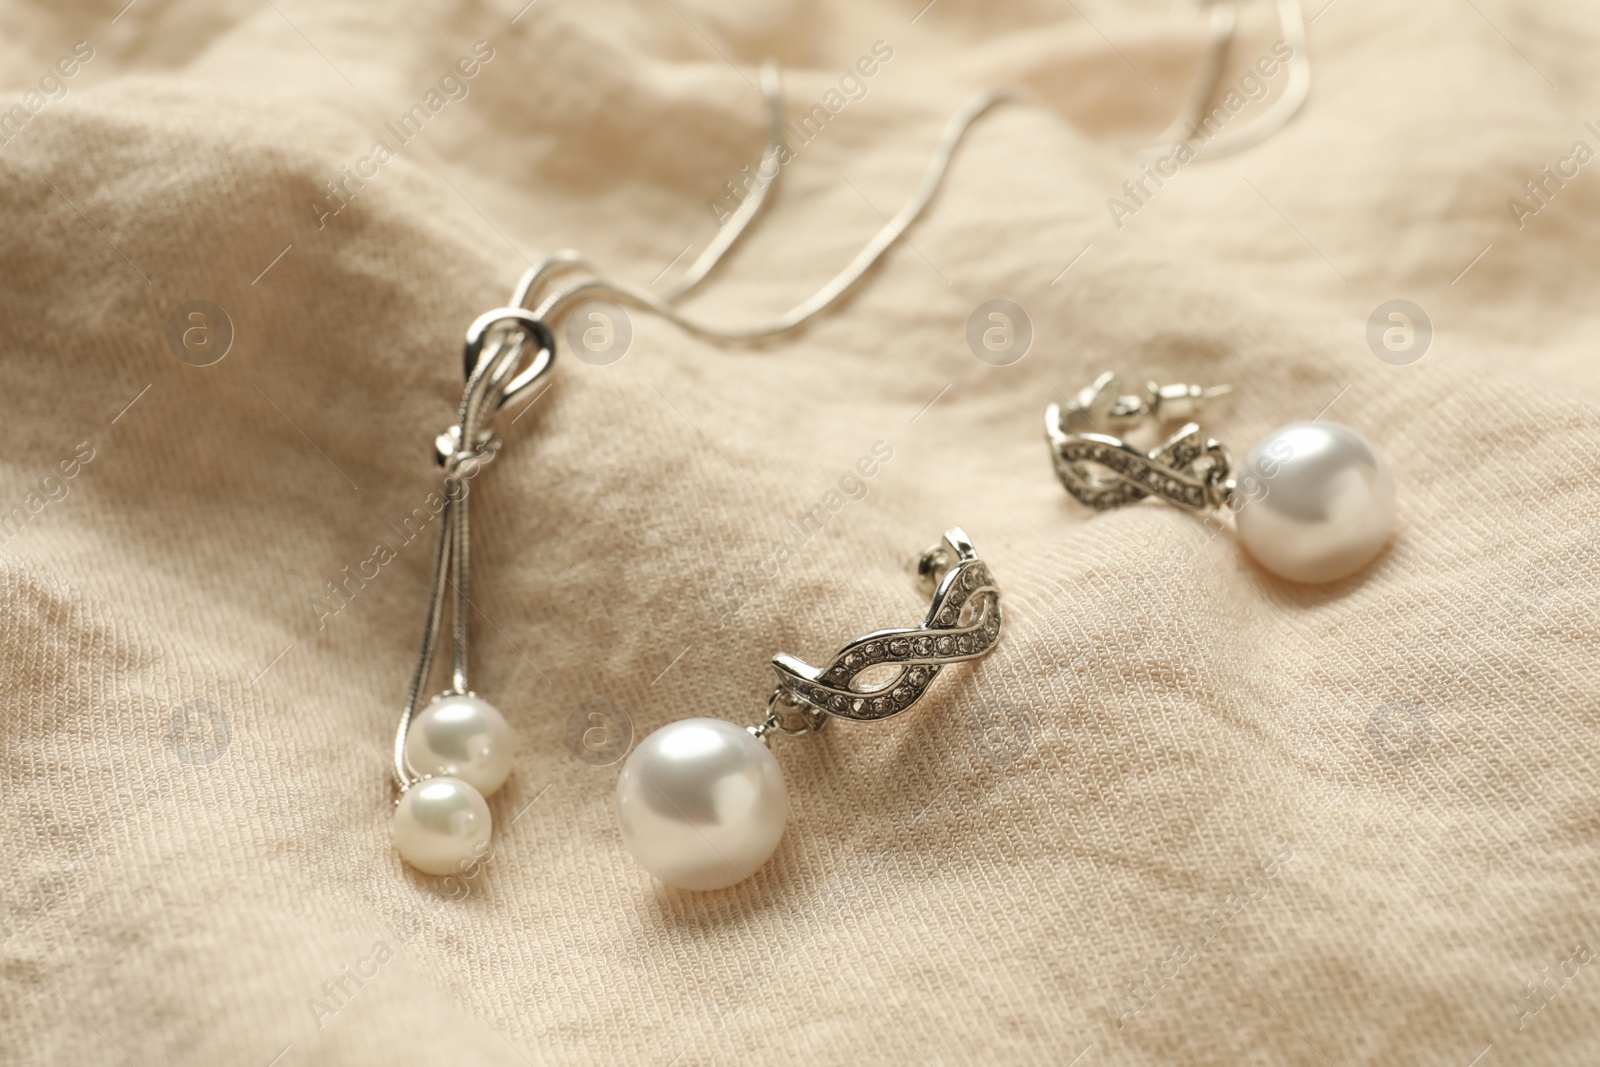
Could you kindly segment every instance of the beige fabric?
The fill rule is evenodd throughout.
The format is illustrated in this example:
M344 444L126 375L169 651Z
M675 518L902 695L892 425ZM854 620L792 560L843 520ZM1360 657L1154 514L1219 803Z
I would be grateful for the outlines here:
M1338 0L1313 25L1318 82L1304 115L1267 145L1227 161L1187 164L1118 229L1105 202L1140 172L1129 151L1178 109L1201 53L1202 23L1165 3L726 3L378 5L141 0L119 16L113 3L9 5L0 16L4 105L40 106L0 148L4 430L0 509L25 517L4 545L0 1060L9 1063L1420 1063L1591 1063L1600 1058L1596 796L1595 457L1600 446L1592 239L1600 176L1564 158L1593 132L1595 14L1572 5ZM844 309L798 337L756 352L708 345L641 313L626 358L600 367L567 356L475 488L474 686L506 711L520 740L514 778L494 799L497 853L473 880L447 886L406 870L389 845L388 745L419 633L435 524L406 544L402 522L439 484L428 450L460 395L459 336L541 252L576 245L625 279L664 286L715 231L709 202L757 156L765 128L754 69L769 52L785 63L792 115L810 109L880 40L892 56L788 166L768 217L695 309L726 321L781 311L829 276L911 191L944 118L975 90L1012 82L1035 94L977 127L933 213ZM635 737L688 714L757 718L779 649L817 660L857 633L919 617L908 561L959 522L1004 583L1010 627L997 654L948 676L910 717L778 746L795 808L780 853L747 885L698 897L654 887L621 850L609 802L617 769L577 758L567 732L603 701L630 715ZM1086 515L1056 485L1042 441L1042 408L1102 371L1237 386L1206 424L1238 451L1279 423L1327 412L1378 441L1400 480L1401 533L1369 572L1327 590L1285 586L1171 508ZM1367 348L1367 316L1392 297L1422 304L1439 333L1420 363L1389 367ZM998 297L1025 308L1037 336L1020 364L981 364L963 338L973 308ZM175 308L203 298L227 310L236 338L221 363L186 366L164 339ZM894 456L774 574L774 551L878 441ZM1546 164L1576 171L1521 228L1508 203ZM1278 36L1264 4L1249 11L1227 84ZM427 124L390 161L362 163L393 121L421 103ZM426 96L480 40L493 55L434 113ZM337 215L323 185L358 165L375 174ZM325 597L347 568L377 571L335 615ZM45 76L81 40L94 54L58 83Z

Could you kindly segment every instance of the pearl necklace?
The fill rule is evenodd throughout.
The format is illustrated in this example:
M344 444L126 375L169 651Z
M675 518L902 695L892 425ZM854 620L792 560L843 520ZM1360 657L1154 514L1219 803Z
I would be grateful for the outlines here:
M445 472L445 498L431 594L420 654L395 739L393 772L400 791L391 823L393 841L401 856L416 869L434 876L464 872L488 851L493 821L486 800L502 786L510 772L514 739L509 725L498 709L472 692L468 680L469 534L468 483L501 446L490 425L495 413L527 392L553 365L556 345L546 325L524 307L512 306L485 313L468 330L464 355L467 380L457 423L435 441L438 459ZM451 687L417 713L420 695L431 673L448 586L451 591L453 666Z

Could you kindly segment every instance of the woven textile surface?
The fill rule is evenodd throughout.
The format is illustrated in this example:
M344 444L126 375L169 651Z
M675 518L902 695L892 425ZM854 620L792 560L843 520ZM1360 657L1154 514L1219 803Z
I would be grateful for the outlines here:
M0 10L0 842L0 1062L84 1064L622 1063L1528 1064L1600 1062L1597 580L1600 365L1594 360L1600 14L1590 5L1342 0L1311 11L1312 96L1295 121L1250 151L1146 173L1139 153L1184 106L1207 51L1204 16L1165 2L489 2L454 4L27 0ZM473 687L505 712L518 738L514 775L493 799L495 851L465 879L429 879L404 866L390 842L390 747L422 625L437 529L432 441L455 420L463 330L544 253L577 247L614 277L665 290L738 203L768 133L757 71L776 56L795 132L768 210L688 309L709 321L746 323L793 306L844 265L914 190L946 119L976 91L1020 90L973 126L931 211L838 310L765 346L717 345L634 309L623 359L578 360L566 329L547 393L498 426L504 447L473 483ZM655 884L622 850L612 801L621 746L684 716L759 721L778 650L823 663L846 640L923 615L910 564L951 525L964 527L1002 586L1008 625L993 655L947 671L911 714L774 743L794 807L775 858L736 888L696 895ZM1317 589L1281 582L1194 516L1154 502L1097 515L1071 501L1051 472L1042 411L1110 368L1129 381L1232 383L1201 421L1238 455L1278 424L1321 416L1356 428L1383 450L1399 484L1399 532L1356 577ZM1272 4L1247 4L1217 93L1228 125L1246 129L1286 88ZM975 358L968 322L997 298L1026 314L1028 353L1005 366ZM1420 306L1432 327L1420 359L1381 360L1368 319L1395 298Z

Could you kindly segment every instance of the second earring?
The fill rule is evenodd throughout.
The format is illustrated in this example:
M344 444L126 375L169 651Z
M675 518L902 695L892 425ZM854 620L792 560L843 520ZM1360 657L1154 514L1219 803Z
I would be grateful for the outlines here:
M1193 385L1148 386L1144 396L1115 396L1116 377L1108 372L1078 394L1070 406L1051 404L1046 413L1046 431L1058 477L1075 499L1100 511L1155 497L1194 512L1226 509L1234 514L1240 541L1263 567L1290 581L1315 584L1337 581L1361 570L1379 554L1392 536L1396 515L1396 486L1387 465L1367 439L1348 427L1319 420L1289 424L1272 432L1252 448L1238 472L1227 449L1189 421L1157 447L1146 452L1113 434L1140 423L1169 424L1194 415L1207 397L1223 390L1205 390Z

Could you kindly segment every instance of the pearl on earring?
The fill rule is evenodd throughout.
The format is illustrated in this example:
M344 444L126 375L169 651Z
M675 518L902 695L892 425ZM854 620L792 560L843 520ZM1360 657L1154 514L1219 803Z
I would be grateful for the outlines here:
M490 839L492 820L486 801L479 791L465 781L451 777L434 777L417 781L401 795L391 822L394 843L402 858L422 872L433 875L461 873L485 853Z
M705 890L724 888L749 876L772 856L782 836L789 806L782 770L768 748L747 729L719 719L695 718L672 723L650 734L627 759L617 784L617 807L624 846L649 873L665 883L682 889Z
M1296 422L1275 430L1250 450L1238 475L1241 483L1252 478L1266 488L1263 496L1246 501L1235 514L1240 541L1263 567L1291 581L1316 584L1337 581L1361 570L1380 552L1393 533L1396 517L1396 490L1391 472L1375 448L1354 430L1333 422Z
M435 698L411 723L405 742L406 759L419 776L456 778L472 786L484 797L490 796L501 787L511 771L514 741L511 729L503 716L493 705L471 693L450 693Z

